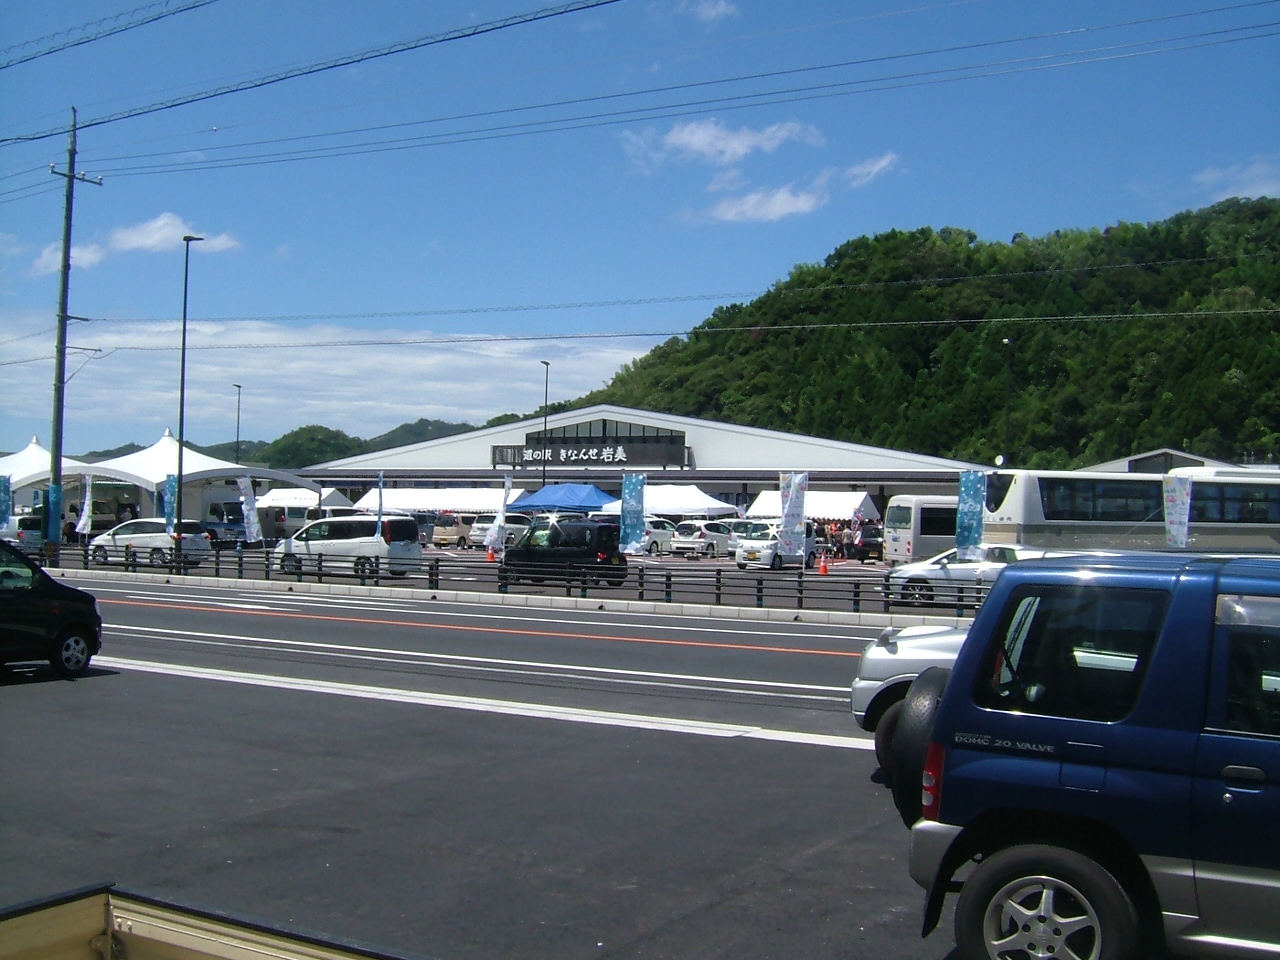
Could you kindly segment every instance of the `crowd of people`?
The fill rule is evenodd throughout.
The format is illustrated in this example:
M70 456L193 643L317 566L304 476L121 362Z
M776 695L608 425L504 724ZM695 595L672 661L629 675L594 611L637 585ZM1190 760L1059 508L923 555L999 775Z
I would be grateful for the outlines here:
M874 527L878 533L879 527L875 521L863 518L847 522L837 520L821 521L819 525L824 533L830 555L847 559L860 559L859 549L869 528Z

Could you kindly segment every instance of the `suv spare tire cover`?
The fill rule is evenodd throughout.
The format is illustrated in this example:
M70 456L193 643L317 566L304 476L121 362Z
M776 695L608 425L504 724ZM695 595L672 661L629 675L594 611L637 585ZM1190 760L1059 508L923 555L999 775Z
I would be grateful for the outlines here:
M935 666L927 668L913 681L904 698L892 741L892 770L890 778L895 805L905 825L911 826L921 817L921 779L925 757L933 730L939 702L950 674L950 669Z

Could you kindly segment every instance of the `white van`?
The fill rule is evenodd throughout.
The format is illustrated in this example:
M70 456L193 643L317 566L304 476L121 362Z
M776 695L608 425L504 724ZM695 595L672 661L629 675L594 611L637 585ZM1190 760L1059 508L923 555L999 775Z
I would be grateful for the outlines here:
M954 496L896 495L890 499L884 515L884 558L891 566L935 556L955 546L958 498Z
M815 566L817 558L817 529L813 521L805 520L802 554L786 555L779 553L781 518L754 520L745 532L737 533L738 546L734 556L739 569L745 569L749 566L761 566L776 570L788 565L802 565L809 570Z
M422 548L418 536L418 525L412 517L383 516L380 530L377 516L361 515L317 520L307 524L294 535L279 542L272 552L272 564L285 574L320 571L368 577L377 572L401 576L421 567Z

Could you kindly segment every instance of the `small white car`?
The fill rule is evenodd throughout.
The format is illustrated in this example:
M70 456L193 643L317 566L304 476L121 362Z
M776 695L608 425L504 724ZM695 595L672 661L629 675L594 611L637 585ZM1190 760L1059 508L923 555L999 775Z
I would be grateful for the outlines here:
M156 567L168 566L174 561L175 536L168 534L164 518L146 518L126 521L91 539L89 547L90 559L95 564L138 562ZM187 520L180 524L177 533L181 535L181 562L184 567L198 566L212 551L211 538L206 529L197 521Z
M739 534L739 544L734 556L739 569L745 569L749 566L766 567L777 570L786 565L802 565L810 569L815 566L817 559L817 532L813 522L805 521L805 535L801 554L784 555L779 552L781 519L770 519L754 522L745 534Z
M473 522L467 535L468 545L473 548L484 548L487 534L496 519L496 513L479 514ZM517 513L506 513L505 518L505 545L511 545L522 536L526 528L531 524L532 520L528 515Z
M676 525L669 543L670 551L675 555L711 557L727 556L729 552L728 545L731 530L725 522L711 520L686 520Z
M278 543L272 552L272 565L285 574L322 571L338 574L352 574L362 578L388 572L396 577L421 568L422 549L417 522L413 517L384 515L380 526L377 516L363 515L312 521L292 536Z
M1051 554L1043 548L1004 544L999 545L983 544L981 560L961 560L954 548L929 559L897 566L889 574L886 581L886 599L891 602L922 605L931 603L950 604L977 600L1009 563L1027 559L1067 555L1060 553Z
M645 552L650 555L656 555L671 552L670 545L676 529L676 524L669 520L657 517L645 517L645 531L643 543Z

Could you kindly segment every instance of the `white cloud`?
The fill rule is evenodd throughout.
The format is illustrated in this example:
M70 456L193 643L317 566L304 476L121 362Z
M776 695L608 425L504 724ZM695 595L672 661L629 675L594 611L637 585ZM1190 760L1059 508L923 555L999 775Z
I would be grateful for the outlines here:
M193 226L175 214L166 212L149 221L131 226L117 228L111 231L105 245L93 244L72 248L72 267L86 268L94 266L111 254L137 251L162 252L174 250L182 245L184 236L197 234ZM40 275L60 270L60 244L54 243L45 247L31 268L32 275ZM240 245L231 234L223 233L206 237L197 247L207 252L218 252L236 248Z
M720 165L735 164L757 150L770 154L789 141L798 141L819 147L824 141L821 133L816 128L796 122L777 123L759 130L742 127L734 131L713 118L674 125L661 142L667 152Z
M702 23L713 23L727 18L736 17L739 11L735 5L727 0L692 0L681 5L681 9L688 10Z
M1232 197L1280 197L1280 163L1274 158L1263 158L1244 165L1234 165L1225 169L1207 168L1195 177L1195 182L1208 189L1214 202Z
M16 236L11 234L0 233L0 256L13 256L23 253L25 248L21 244Z
M708 192L729 192L743 189L749 182L736 167L716 173L707 187Z
M856 188L863 186L895 167L899 159L897 155L891 151L878 157L867 160L849 167L845 172L846 179L851 187Z
M776 221L792 215L809 213L825 204L829 198L824 183L818 182L811 190L796 192L790 184L773 190L758 190L740 197L724 199L711 208L708 215L715 220L725 222L741 222Z
M294 326L265 322L216 322L190 323L187 374L186 434L197 444L232 440L235 429L235 392L230 383L243 383L243 437L269 440L305 424L319 423L365 438L423 417L480 424L498 413L533 411L543 402L543 359L551 361L551 399L581 396L659 342L661 338L607 341L466 342L317 347L317 341L390 340L431 335L421 330L352 328L333 324ZM103 350L69 381L67 396L67 448L71 453L106 448L130 440L149 445L168 427L176 430L179 327L178 322L138 324L105 323L76 328L75 346ZM47 361L4 366L10 403L0 426L0 449L19 449L35 433L46 434L49 397ZM0 363L44 355L48 351L34 340L0 344ZM24 330L52 324L51 316L0 317L1 321ZM135 349L161 346L163 351ZM340 361L342 376L333 374Z

